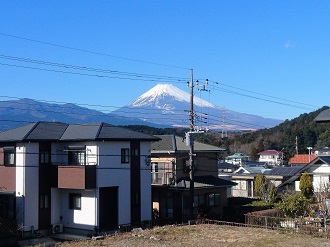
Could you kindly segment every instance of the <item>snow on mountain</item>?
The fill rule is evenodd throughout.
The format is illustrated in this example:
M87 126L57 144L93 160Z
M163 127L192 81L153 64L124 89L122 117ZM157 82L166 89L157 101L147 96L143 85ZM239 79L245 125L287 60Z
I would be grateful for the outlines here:
M173 100L181 102L185 102L190 103L190 94L170 84L159 84L154 87L145 93L143 94L136 100L130 104L128 105L131 107L139 107L149 105L156 105L160 108L164 108L165 109L169 107L169 105L168 104L160 105L156 103L160 103L162 98L171 97L172 99ZM194 104L201 107L216 107L216 106L208 102L197 97L194 97Z
M143 94L130 104L113 112L118 115L133 117L138 118L144 121L156 124L161 124L174 127L189 127L189 121L190 99L190 94L170 84L159 84ZM266 118L257 115L241 113L222 108L194 96L195 125L199 128L203 125L207 125L206 128L215 129L239 130L248 129L257 129L273 127L282 122L281 120Z

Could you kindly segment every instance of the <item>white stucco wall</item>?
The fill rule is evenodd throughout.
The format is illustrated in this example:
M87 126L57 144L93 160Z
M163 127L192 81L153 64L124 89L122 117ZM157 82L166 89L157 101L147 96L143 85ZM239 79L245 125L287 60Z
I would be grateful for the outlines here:
M17 211L20 215L18 218L20 224L24 225L26 230L28 230L33 226L34 229L38 229L38 221L39 199L39 171L38 167L39 163L39 143L18 143L16 146L16 195L18 199L17 207Z
M61 191L57 188L51 188L51 209L52 207L51 214L51 224L57 224L62 223L60 218L62 215L61 198Z
M99 151L98 162L99 166L97 170L97 187L107 187L118 186L118 224L129 224L131 219L130 202L130 164L121 164L121 148L130 148L130 142L100 142L98 147Z
M93 230L95 225L96 220L95 197L95 191L71 190L63 190L61 195L62 197L62 205L63 222L65 227L70 227L91 230ZM81 194L81 210L69 209L69 193L77 193Z
M96 201L97 199L95 195L96 191L94 190L79 190L59 189L53 188L52 191L52 224L64 223L63 224L64 227L84 229L85 230L94 230L94 226L97 224L96 217ZM69 209L69 193L81 194L81 210ZM60 218L62 215L62 223Z

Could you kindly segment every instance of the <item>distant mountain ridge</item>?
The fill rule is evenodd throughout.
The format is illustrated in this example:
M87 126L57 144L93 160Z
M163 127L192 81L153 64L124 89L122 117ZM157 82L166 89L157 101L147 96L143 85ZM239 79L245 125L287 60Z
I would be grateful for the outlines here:
M110 113L106 113L69 103L64 104L43 102L30 99L24 99L4 101L0 101L0 131L24 125L31 122L40 121L52 121L81 124L85 123L104 122L114 125L144 125L158 128L179 127L189 127L190 94L170 84L158 84L131 103ZM214 129L226 128L228 130L260 129L273 127L281 123L281 120L260 117L260 116L235 112L227 109L225 111L226 119L223 121L223 109L197 97L194 97L194 101L195 123L197 127L202 127Z
M61 104L41 102L26 98L24 99L5 101L0 101L0 131L24 125L31 122L42 121L49 121L81 124L85 123L104 122L114 125L148 125L154 127L162 127L162 125L147 123L139 119L128 117L120 116L110 113L105 113L76 105L71 103Z
M190 109L190 94L170 84L159 84L154 87L139 97L134 101L126 106L113 112L119 115L127 116L122 108L129 109L129 116L142 119L152 123L160 123L176 127L182 126L187 127L189 126L189 117L188 112ZM196 114L196 126L204 127L208 127L212 129L218 129L225 128L229 130L260 129L273 127L283 122L282 120L272 119L250 114L241 113L222 108L217 106L197 97L194 97L194 110ZM222 117L224 113L226 117Z

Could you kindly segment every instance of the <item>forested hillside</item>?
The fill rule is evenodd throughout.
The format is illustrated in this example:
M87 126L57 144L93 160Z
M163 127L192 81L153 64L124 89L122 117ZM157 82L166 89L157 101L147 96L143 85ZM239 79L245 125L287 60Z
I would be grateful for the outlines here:
M258 157L257 153L264 150L269 149L283 150L286 159L288 159L296 153L296 142L299 153L308 153L307 147L313 147L330 146L330 123L315 123L314 120L319 113L324 110L330 108L326 105L318 110L307 114L303 114L298 117L291 120L287 120L275 127L246 133L244 132L228 133L228 138L221 138L221 132L212 132L196 135L195 140L205 143L214 145L228 149L228 154L232 154L237 152L241 152L252 157L255 161ZM187 129L173 129L169 128L165 129L161 129L144 126L138 126L125 126L131 129L142 132L154 135L169 134L176 134L183 137Z

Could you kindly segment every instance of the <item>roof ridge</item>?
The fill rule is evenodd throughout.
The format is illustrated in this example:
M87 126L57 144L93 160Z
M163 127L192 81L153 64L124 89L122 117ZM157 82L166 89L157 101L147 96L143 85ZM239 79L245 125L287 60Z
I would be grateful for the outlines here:
M36 121L32 127L23 138L22 140L24 140L30 135L32 131L36 129L36 128L40 123L40 121L37 121L37 123Z
M99 125L99 127L96 134L95 139L99 138L99 135L103 127L104 123L105 122L100 122Z
M176 153L177 150L176 137L176 135L174 134L172 134L172 142L173 148Z
M66 128L65 129L62 133L60 138L58 139L61 140L64 134L67 130L71 124L65 123L63 124L66 124Z

